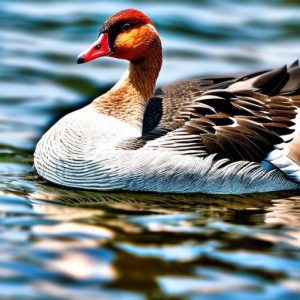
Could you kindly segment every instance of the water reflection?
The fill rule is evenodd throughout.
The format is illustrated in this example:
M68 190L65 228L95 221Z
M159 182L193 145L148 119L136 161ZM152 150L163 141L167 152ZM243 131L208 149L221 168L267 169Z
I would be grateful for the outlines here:
M225 295L239 297L246 292L254 295L265 294L277 295L278 289L273 286L277 282L285 282L285 294L290 295L298 291L290 277L297 276L299 268L299 253L294 251L300 246L295 238L300 233L293 232L286 221L286 215L298 217L294 212L295 206L300 205L300 197L283 193L272 194L267 197L260 195L228 197L221 196L215 197L200 195L192 196L135 194L119 194L64 190L44 187L40 195L38 191L42 184L35 193L30 195L34 212L46 214L49 221L64 222L47 229L48 224L33 229L33 234L53 239L69 238L82 240L82 247L72 242L69 250L67 242L52 242L41 242L46 248L56 252L67 251L72 256L54 262L52 268L59 265L57 271L78 280L91 280L100 275L96 270L101 267L110 279L104 286L111 288L116 287L136 292L163 294L178 296L188 293L195 295ZM111 254L111 260L105 258L107 265L102 267L101 255L94 261L84 255L85 247L96 248L96 252L105 249ZM83 268L82 279L74 270L77 264L87 266L90 273L85 273ZM73 254L72 243L78 250L81 255ZM277 227L281 225L281 232L279 237Z
M0 293L4 287L6 292L22 297L51 299L65 294L73 299L96 298L119 298L118 290L127 291L119 297L143 299L145 295L149 297L168 295L172 297L179 297L183 295L221 297L244 297L248 296L277 298L278 293L287 297L294 296L300 291L295 283L299 280L299 213L300 197L294 193L276 193L264 195L259 194L246 196L175 195L125 193L104 193L65 189L52 186L25 173L22 180L31 182L31 190L25 198L18 196L19 191L14 190L6 191L0 198L2 217L0 225L3 229L0 238L3 246L0 258L0 277L11 285L18 280L28 284L16 294L0 283ZM38 286L34 283L40 281Z

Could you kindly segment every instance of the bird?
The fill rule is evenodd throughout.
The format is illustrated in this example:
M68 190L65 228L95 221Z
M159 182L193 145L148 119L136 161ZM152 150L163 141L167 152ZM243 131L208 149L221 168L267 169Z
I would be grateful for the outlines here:
M135 9L125 9L109 17L102 26L97 40L77 57L77 64L86 63L100 57L105 57L128 60L128 70L110 90L96 98L89 104L64 116L43 135L37 144L34 155L34 167L39 176L52 183L70 188L104 191L130 191L168 193L187 193L238 194L292 190L299 190L300 183L300 69L298 60L289 66L238 75L193 78L171 84L156 90L156 83L162 64L162 44L157 30L151 19L142 12Z

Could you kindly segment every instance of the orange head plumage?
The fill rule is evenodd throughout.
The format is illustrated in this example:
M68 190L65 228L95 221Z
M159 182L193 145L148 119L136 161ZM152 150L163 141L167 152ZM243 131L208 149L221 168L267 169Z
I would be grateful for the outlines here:
M90 48L83 52L78 57L77 62L82 63L87 62L96 58L104 56L108 56L128 60L133 62L138 61L144 58L154 41L159 39L158 35L153 25L153 22L148 17L138 10L132 9L128 9L119 12L107 19L100 30L100 34L97 40Z

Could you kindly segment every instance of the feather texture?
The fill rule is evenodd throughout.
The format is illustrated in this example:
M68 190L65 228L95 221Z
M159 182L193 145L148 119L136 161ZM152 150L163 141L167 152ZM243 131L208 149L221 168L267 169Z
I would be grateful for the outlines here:
M111 57L130 60L129 69L121 79L111 90L97 98L89 105L62 118L43 136L37 145L34 157L34 164L38 174L47 180L60 185L87 189L106 190L124 190L187 193L192 192L219 193L247 193L299 189L300 183L300 71L298 60L288 67L234 76L202 78L192 79L162 88L152 97L162 61L162 52L160 40L151 20L140 12L133 10L125 10L109 18L100 31L108 36ZM124 30L124 23L128 30Z

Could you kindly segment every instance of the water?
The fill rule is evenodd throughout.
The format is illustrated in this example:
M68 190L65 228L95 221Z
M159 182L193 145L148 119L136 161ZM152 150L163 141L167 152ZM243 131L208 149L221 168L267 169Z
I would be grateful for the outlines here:
M0 4L1 25L0 30L0 91L0 299L183 299L300 299L300 193L281 193L244 196L166 195L130 193L106 193L86 192L54 187L37 178L31 173L32 155L36 142L49 125L66 113L82 105L111 86L125 70L126 62L104 59L79 66L75 64L76 56L95 40L100 25L108 15L127 7L140 8L152 17L162 37L164 49L164 65L159 80L160 85L179 79L199 75L219 74L261 69L291 63L300 56L300 1L216 1L136 1L56 0L40 1L2 0Z

